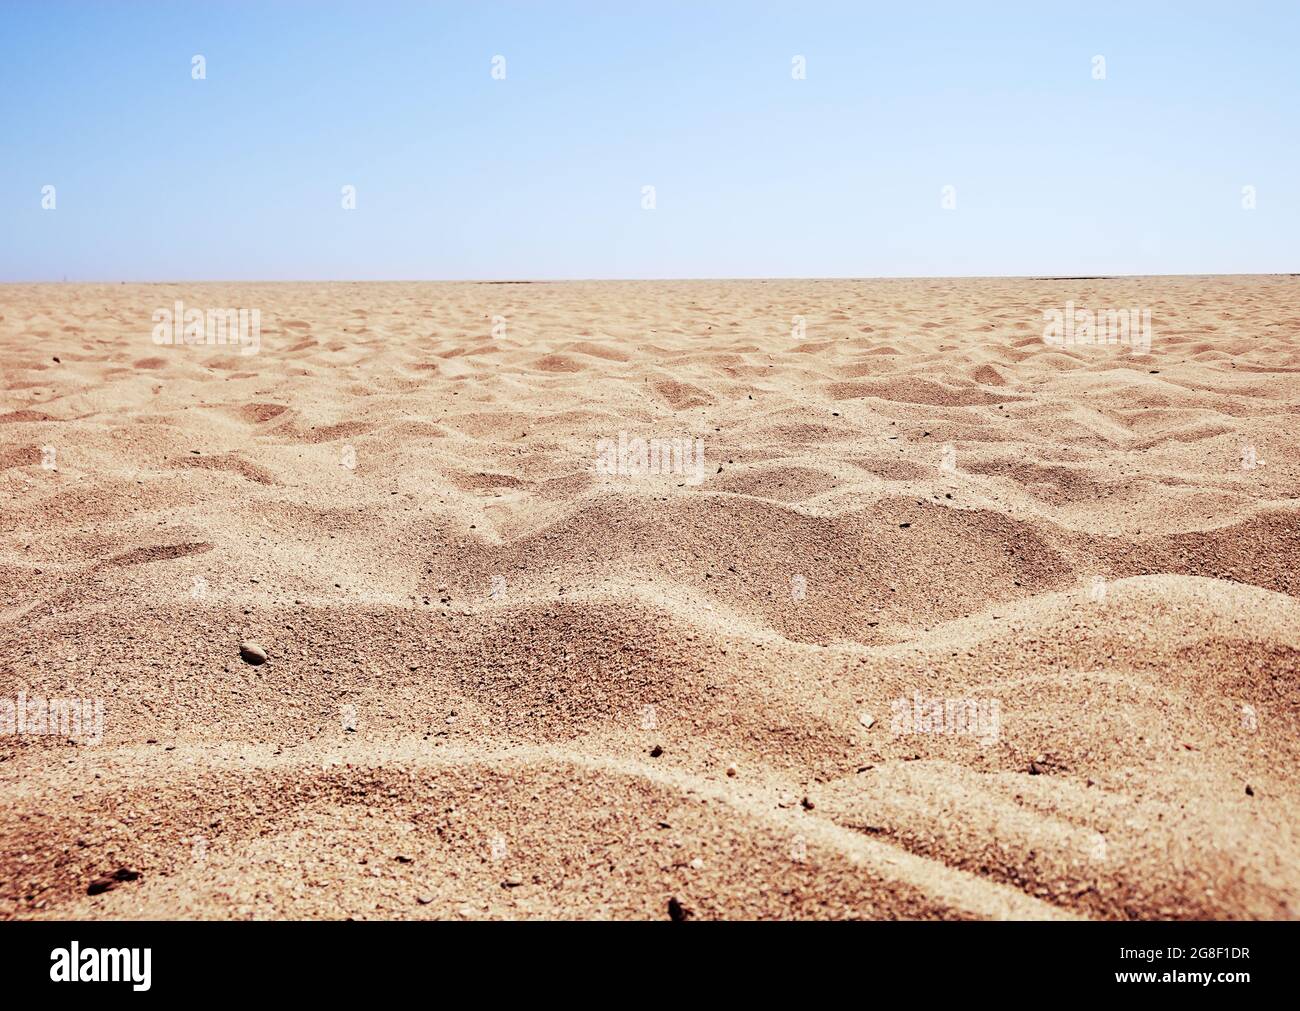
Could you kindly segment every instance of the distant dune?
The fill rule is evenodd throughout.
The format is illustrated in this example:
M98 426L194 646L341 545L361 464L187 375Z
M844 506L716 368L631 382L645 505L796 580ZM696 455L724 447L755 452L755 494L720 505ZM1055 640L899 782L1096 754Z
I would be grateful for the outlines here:
M1298 918L1300 901L1300 279L1284 277L458 284L3 285L0 299L0 918ZM257 345L154 343L155 311L183 306L258 310ZM1150 347L1044 342L1044 311L1150 309ZM65 726L32 730L32 704L80 700L81 741ZM94 700L102 703L102 741L90 742Z

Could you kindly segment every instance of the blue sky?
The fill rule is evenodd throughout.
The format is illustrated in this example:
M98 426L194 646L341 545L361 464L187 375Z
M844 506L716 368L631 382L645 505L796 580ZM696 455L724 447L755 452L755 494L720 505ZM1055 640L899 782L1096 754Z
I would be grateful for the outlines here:
M0 280L381 279L995 275L1300 272L1300 3L804 3L572 3L42 2L0 5ZM205 56L206 80L191 79L192 55ZM341 208L342 186L356 186L356 210ZM806 80L791 79L793 56L806 57ZM1242 210L1242 186L1255 186L1256 209ZM655 186L656 209L642 209L642 186ZM1093 56L1106 57L1106 80L1093 80ZM41 208L43 186L55 186L55 210ZM955 187L956 209L941 207L942 187ZM496 54L506 57L505 80L490 75Z

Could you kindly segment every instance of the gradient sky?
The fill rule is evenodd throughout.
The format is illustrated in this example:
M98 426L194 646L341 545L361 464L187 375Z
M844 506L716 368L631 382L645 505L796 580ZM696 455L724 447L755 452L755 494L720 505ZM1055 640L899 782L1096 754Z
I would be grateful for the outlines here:
M976 275L1300 272L1300 3L1194 3L769 3L353 2L2 2L0 6L0 280L379 279ZM342 185L357 186L357 210L340 208ZM806 56L807 80L791 80L791 58ZM642 185L656 186L657 209L641 209ZM207 80L191 79L192 55L205 56ZM44 185L56 186L57 210L41 209ZM1242 210L1242 186L1256 187L1257 209ZM506 80L490 76L493 55L506 56ZM1105 56L1107 80L1092 79L1092 57ZM943 186L956 187L956 210L940 207Z

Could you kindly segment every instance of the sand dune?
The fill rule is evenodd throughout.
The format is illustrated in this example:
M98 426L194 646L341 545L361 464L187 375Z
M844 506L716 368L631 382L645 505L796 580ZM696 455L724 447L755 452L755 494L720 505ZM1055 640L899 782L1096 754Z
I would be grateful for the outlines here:
M1160 279L424 284L11 285L0 287L0 698L102 700L102 741L0 729L0 917L558 917L1295 918L1300 915L1300 438L1300 280L1288 276ZM1067 304L1151 309L1151 348L1045 344L1042 312ZM260 348L153 343L153 311L183 304L260 310ZM637 474L639 438L666 473ZM240 658L246 641L265 648L263 665Z

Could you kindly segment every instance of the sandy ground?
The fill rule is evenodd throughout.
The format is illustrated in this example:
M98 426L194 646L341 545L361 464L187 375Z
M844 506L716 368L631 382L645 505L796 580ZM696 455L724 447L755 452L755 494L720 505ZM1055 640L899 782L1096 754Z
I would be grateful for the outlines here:
M590 283L0 286L0 697L16 716L0 740L0 917L553 917L1294 918L1300 916L1300 439L1300 279L1241 278ZM185 306L259 308L261 349L153 344L154 309ZM1149 307L1152 349L1045 345L1043 309ZM18 727L18 696L103 702L101 743ZM686 440L666 474L636 473L635 439ZM240 658L245 641L265 648L265 664Z

